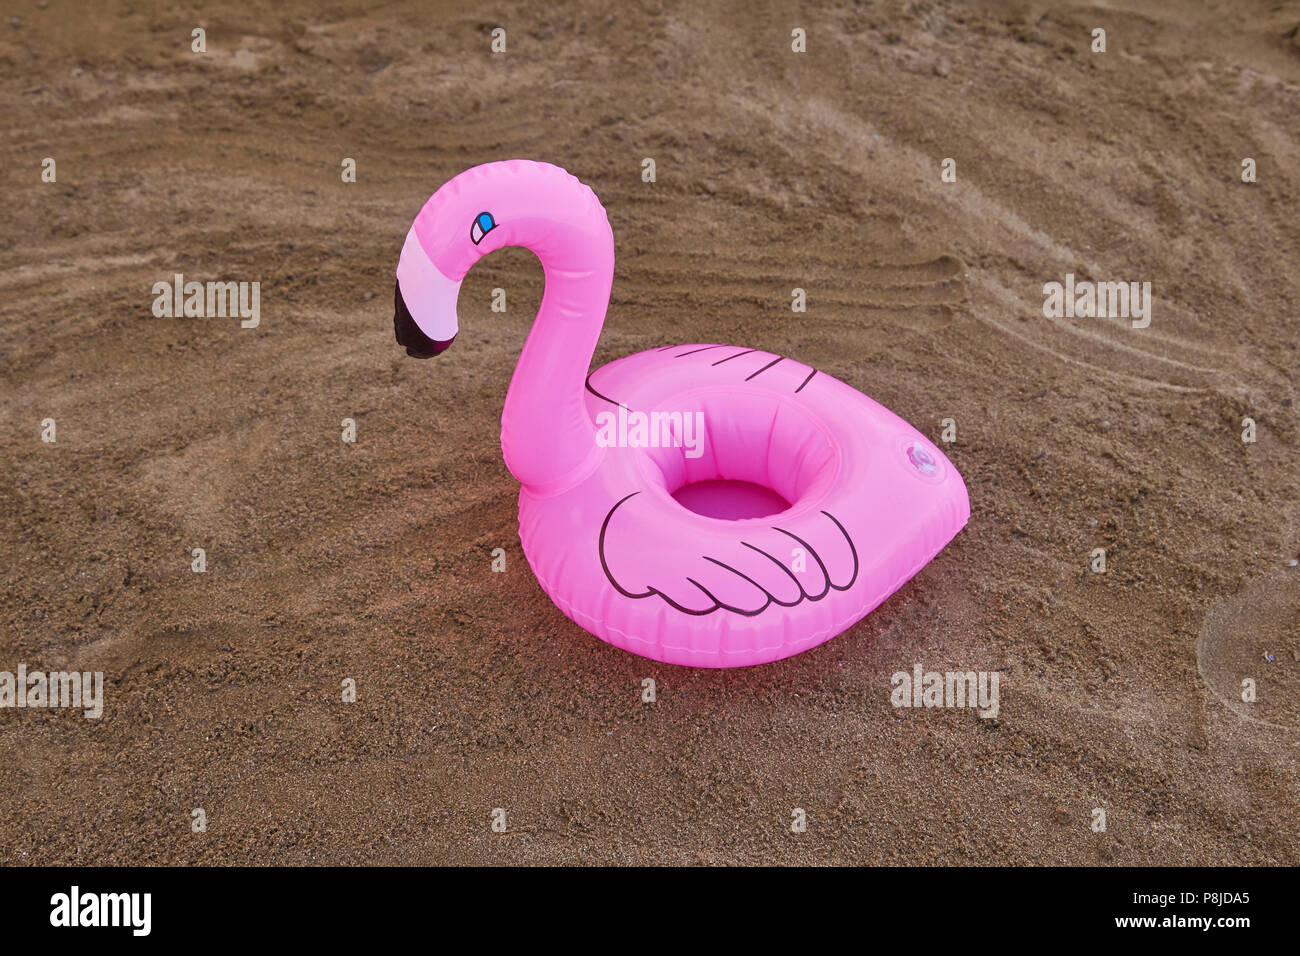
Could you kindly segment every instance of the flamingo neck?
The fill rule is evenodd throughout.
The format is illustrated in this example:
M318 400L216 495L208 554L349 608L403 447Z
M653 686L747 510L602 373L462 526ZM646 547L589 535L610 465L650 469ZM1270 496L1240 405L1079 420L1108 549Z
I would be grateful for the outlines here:
M539 311L517 362L503 409L501 441L506 466L525 488L536 494L553 494L567 489L590 474L602 458L586 403L585 382L607 310L613 275L613 237L602 209L598 222L583 223L584 228L569 228L553 222L536 222L538 236L517 238L512 244L524 245L536 253L544 269L545 289Z

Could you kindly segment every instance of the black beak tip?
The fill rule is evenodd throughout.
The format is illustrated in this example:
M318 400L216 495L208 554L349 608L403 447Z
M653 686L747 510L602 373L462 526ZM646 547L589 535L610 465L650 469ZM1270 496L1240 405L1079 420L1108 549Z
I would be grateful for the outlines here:
M405 303L398 283L395 287L394 314L394 330L397 343L405 347L407 355L414 358L425 359L434 357L449 348L455 337L445 341L434 340L427 336L417 325Z

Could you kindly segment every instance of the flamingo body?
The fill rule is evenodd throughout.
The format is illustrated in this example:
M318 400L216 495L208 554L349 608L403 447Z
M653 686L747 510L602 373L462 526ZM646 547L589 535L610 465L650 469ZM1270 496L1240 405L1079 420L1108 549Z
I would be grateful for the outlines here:
M793 359L736 346L696 344L639 352L603 366L589 375L587 405L593 420L624 405L631 411L702 412L706 428L703 455L689 459L680 447L608 447L591 475L563 495L536 497L523 490L519 504L520 533L525 555L544 589L573 622L615 646L652 659L693 666L728 667L763 663L796 654L838 635L870 612L937 554L969 519L969 501L961 478L939 451L907 423L850 386ZM776 490L790 507L775 514L737 520L712 518L688 510L672 494L683 486L719 480L748 482ZM908 451L920 447L935 467L927 475L918 469Z

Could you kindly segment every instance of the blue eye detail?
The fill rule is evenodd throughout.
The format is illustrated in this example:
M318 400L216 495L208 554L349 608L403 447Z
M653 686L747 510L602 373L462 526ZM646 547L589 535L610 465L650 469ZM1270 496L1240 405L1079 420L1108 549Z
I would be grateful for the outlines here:
M474 244L479 244L487 233L498 226L490 212L481 212L476 216L471 228L471 238Z

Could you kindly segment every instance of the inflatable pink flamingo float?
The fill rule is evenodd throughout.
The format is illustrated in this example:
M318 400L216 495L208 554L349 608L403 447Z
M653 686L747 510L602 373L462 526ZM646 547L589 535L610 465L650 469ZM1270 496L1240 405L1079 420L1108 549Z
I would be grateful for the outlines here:
M425 203L406 238L397 270L394 324L398 342L414 357L428 358L449 348L458 331L456 304L462 279L479 258L510 244L532 249L544 267L545 293L504 401L501 441L506 465L521 484L519 518L523 550L542 587L569 618L604 641L637 654L675 664L705 667L743 666L778 660L824 642L859 621L934 557L968 521L970 505L963 480L945 456L915 429L856 389L796 361L756 349L704 343L665 347L628 356L588 373L613 284L614 241L606 213L592 190L553 164L516 160L476 166L447 182Z

